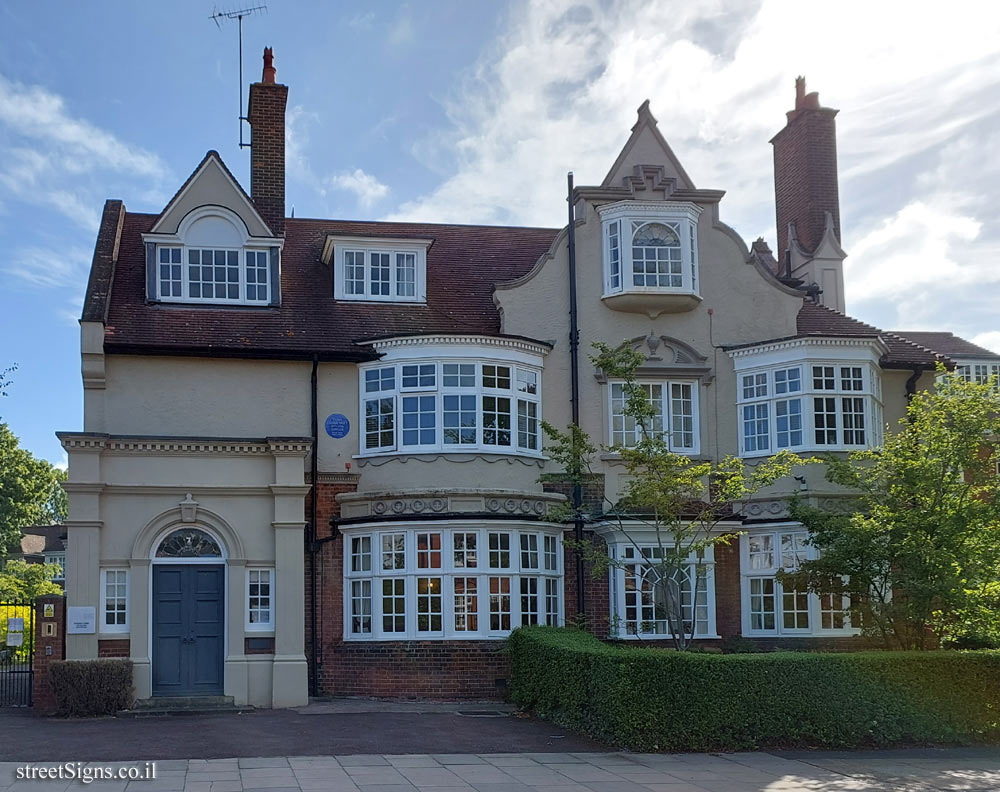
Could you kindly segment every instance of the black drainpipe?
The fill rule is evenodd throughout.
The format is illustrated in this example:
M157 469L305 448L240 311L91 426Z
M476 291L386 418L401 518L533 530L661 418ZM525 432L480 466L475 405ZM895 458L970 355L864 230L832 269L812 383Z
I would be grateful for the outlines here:
M309 679L310 695L315 697L318 693L317 680L318 653L317 640L317 576L316 571L319 545L317 539L318 475L318 355L314 353L312 362L311 383L311 425L312 447L311 472L311 518L308 528L307 540L310 562L310 625L311 645L309 662L310 670Z
M912 399L916 392L916 385L917 381L923 372L923 369L914 367L912 373L905 383L905 393L907 401L908 402Z
M573 172L567 174L568 194L568 255L569 277L570 325L569 341L571 364L571 419L574 426L579 427L580 420L579 397L579 339L577 293ZM583 542L582 497L582 485L580 481L575 481L573 489L574 528L576 542ZM577 552L576 566L577 578L577 607L578 617L585 617L584 574L584 564L582 554Z

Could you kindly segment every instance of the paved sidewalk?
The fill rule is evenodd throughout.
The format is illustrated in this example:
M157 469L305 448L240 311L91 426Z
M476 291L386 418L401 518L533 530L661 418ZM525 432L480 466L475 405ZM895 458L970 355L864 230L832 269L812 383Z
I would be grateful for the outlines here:
M1000 791L1000 751L993 749L915 749L909 750L857 752L803 752L714 754L532 753L444 755L362 755L331 757L261 758L159 761L156 781L122 782L95 781L87 787L78 782L58 781L13 782L15 763L0 764L0 790L47 792L90 789L105 792L270 792L278 789L287 792L432 792L569 792L586 789L595 792L885 792L935 792L939 790Z

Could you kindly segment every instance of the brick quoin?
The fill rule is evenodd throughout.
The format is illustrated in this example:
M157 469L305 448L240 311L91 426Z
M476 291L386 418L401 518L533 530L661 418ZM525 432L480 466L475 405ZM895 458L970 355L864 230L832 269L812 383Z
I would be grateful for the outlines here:
M826 212L832 213L835 236L840 241L839 189L838 185L835 118L837 110L820 107L817 93L805 94L805 80L801 77L796 80L796 108L787 113L787 124L772 140L774 161L777 249L778 263L784 267L784 254L789 245L788 224L794 221L799 244L810 254L817 248L825 230Z

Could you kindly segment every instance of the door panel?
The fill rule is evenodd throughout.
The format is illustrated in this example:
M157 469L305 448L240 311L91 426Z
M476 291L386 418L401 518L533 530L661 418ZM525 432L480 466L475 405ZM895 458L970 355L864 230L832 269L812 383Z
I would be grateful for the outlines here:
M153 695L165 696L204 695L220 695L223 691L224 636L224 567L220 565L154 565L153 574L152 630L153 634Z

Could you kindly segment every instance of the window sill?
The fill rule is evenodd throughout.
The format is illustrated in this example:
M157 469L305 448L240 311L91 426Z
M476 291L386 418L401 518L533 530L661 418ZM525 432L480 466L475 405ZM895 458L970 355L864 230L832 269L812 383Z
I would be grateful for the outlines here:
M700 456L700 450L680 450L671 452L676 454L686 456L691 458L692 462L706 462L711 461L710 457L706 457ZM602 452L598 457L601 461L610 462L622 462L623 458L620 453L612 452Z
M613 310L625 312L645 314L654 319L663 313L681 313L690 311L697 307L702 301L701 297L693 292L673 291L651 291L624 291L616 293L606 294L602 297L602 301Z
M130 639L130 631L116 632L110 632L102 631L97 634L97 640L126 640Z
M413 298L407 299L387 297L374 297L365 295L360 297L338 296L334 298L334 303L341 302L356 304L381 305L387 304L394 305L426 305L426 299L421 299Z
M667 641L672 640L672 636L668 634L642 635L628 634L623 635L612 636L612 640L632 641L636 642L659 641ZM721 640L721 635L717 634L710 634L706 635L698 635L691 638L689 635L688 638L695 641L704 640Z
M804 632L789 632L785 633L750 631L746 632L742 637L754 639L756 638L763 639L812 639L835 638L847 638L860 636L861 632L860 629L846 629L844 630L810 631Z
M547 461L548 457L541 453L521 451L505 451L488 450L480 447L472 448L457 448L426 450L397 450L356 454L351 457L357 459L362 465L367 460L384 460L396 457L420 457L424 458L447 457L458 455L470 458L474 456L488 457L517 458L539 462Z

